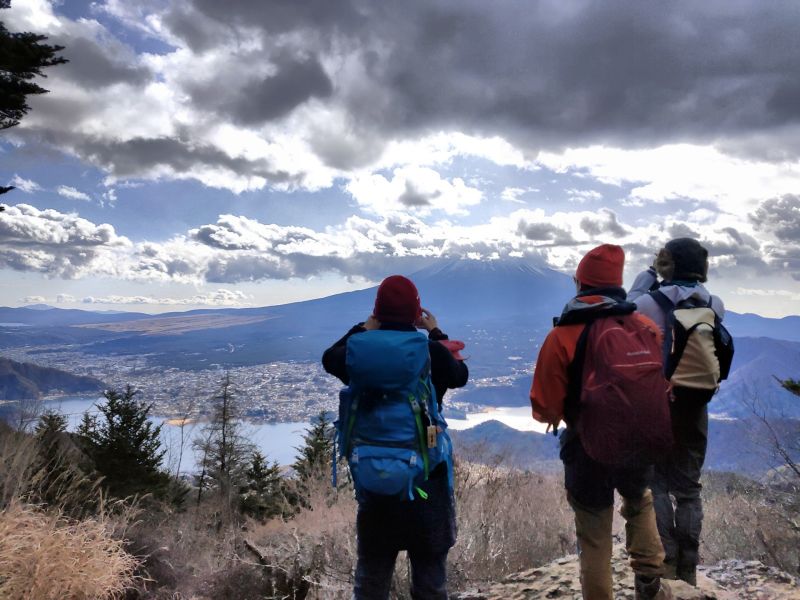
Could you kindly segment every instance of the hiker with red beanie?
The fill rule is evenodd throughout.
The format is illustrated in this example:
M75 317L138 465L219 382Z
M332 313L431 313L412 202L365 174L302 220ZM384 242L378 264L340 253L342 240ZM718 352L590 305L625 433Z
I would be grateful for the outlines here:
M353 599L358 600L380 600L388 598L397 554L401 550L407 550L412 572L411 591L413 599L446 599L446 558L456 539L455 509L452 491L452 456L444 420L439 413L446 390L465 386L469 371L458 351L464 344L449 341L431 312L421 307L417 289L412 281L399 274L385 278L378 288L373 313L325 351L322 360L324 369L354 390L345 404L355 397L361 401L349 419L342 416L343 404L340 400L340 421L347 420L337 431L352 435L355 441L343 442L357 447L345 449L354 483L358 503L357 522L357 559ZM416 420L427 446L419 453L412 436L411 448L404 444L363 439L380 437L380 426L387 426L389 433L408 424L400 422L395 425L389 412L380 414L383 405L389 403L413 351L392 344L417 344L423 372L411 371L414 394L420 390L419 401L406 393L400 400L407 410L410 398ZM381 448L387 452L411 453L410 469L418 466L417 456L425 459L425 475L410 479L395 495L371 488L370 483L380 486L392 473L384 460L377 468L385 468L375 482L358 480L368 476L366 461ZM357 387L361 378L370 379L369 386L381 388L377 391ZM363 363L376 366L374 371L384 370L379 374L364 372ZM427 330L427 340L416 328ZM372 429L364 429L366 423L375 424Z
M659 531L665 551L666 577L696 584L696 567L699 561L700 536L703 517L700 478L708 443L708 404L729 368L733 350L731 340L726 369L724 348L715 348L714 329L719 330L725 311L723 301L710 294L702 284L707 280L708 250L692 238L679 238L669 241L659 252L652 266L637 276L628 296L636 305L639 312L648 316L661 328L672 351L666 349L665 356L676 355L672 338L676 329L675 315L690 316L692 329L706 334L706 344L677 335L674 339L692 351L681 350L679 364L673 364L670 370L673 399L670 406L675 444L672 450L656 463L652 488ZM695 322L705 313L707 323L698 328Z
M578 293L567 305L542 345L536 363L530 395L533 418L556 429L563 420L567 425L560 437L560 457L564 465L567 499L574 512L579 555L582 592L584 600L614 600L611 566L614 490L622 496L621 514L626 522L626 544L635 578L635 599L640 600L673 598L671 592L661 581L664 554L658 534L651 491L648 487L653 455L670 445L668 387L661 371L661 334L653 321L634 312L636 306L627 301L622 284L624 253L620 246L605 244L589 251L580 262L574 277Z

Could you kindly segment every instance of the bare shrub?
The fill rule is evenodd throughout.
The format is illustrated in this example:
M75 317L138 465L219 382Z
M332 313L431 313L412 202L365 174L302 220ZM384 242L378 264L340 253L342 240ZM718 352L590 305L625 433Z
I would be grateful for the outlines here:
M68 519L58 512L49 513L13 501L0 515L0 597L21 600L44 600L68 598L76 600L119 598L131 584L136 560L124 551L122 541L115 537L116 524L102 514L94 518L77 521Z
M458 541L449 556L451 587L467 587L470 582L496 580L508 574L543 564L574 550L575 540L572 513L565 499L562 479L557 476L521 471L504 466L502 458L498 457L488 465L469 462L465 459L483 454L481 447L462 453L462 459L457 463L455 492L458 521Z
M6 507L18 500L32 504L53 506L72 517L78 517L95 512L101 502L100 479L93 471L86 458L67 433L57 435L50 439L43 439L28 433L0 428L0 508Z
M353 573L356 557L355 520L356 504L351 490L344 490L334 493L327 478L322 477L307 481L305 485L307 504L290 521L275 520L262 524L254 524L252 532L249 536L249 559L263 567L270 576L270 592L278 597L317 599L349 598L352 591Z
M733 474L709 473L704 478L703 502L705 516L701 544L701 550L704 562L713 563L722 559L735 558L746 560L758 560L793 574L800 574L800 508L796 494L786 492L779 486L764 484Z

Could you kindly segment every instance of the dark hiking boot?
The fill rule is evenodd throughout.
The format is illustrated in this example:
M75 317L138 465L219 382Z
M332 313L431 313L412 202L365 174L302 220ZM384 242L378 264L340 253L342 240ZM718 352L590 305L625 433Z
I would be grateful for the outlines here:
M678 565L676 572L676 579L682 580L691 585L696 587L696 569L695 565Z
M673 595L669 587L658 577L646 577L635 574L634 583L634 596L635 600L673 600Z

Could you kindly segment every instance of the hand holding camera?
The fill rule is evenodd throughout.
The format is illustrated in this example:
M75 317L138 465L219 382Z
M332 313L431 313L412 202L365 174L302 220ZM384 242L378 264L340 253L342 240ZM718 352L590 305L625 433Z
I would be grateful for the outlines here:
M421 308L421 314L414 323L417 328L421 328L425 329L429 332L438 327L438 323L436 317L428 310L424 308Z

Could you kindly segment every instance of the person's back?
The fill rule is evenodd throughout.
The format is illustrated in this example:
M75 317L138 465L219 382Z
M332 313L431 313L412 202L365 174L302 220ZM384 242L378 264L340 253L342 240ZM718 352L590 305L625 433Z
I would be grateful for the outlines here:
M412 567L412 596L420 598L446 598L446 556L456 537L454 502L449 480L448 449L442 430L447 426L438 414L446 390L466 385L468 370L460 355L443 344L448 338L439 328L434 316L420 307L418 294L412 282L400 275L386 278L379 288L373 315L363 323L356 325L323 354L324 369L350 387L349 393L361 398L351 405L353 411L340 426L344 428L348 459L356 484L358 505L357 522L357 560L354 599L387 599L396 557L400 550L407 550ZM384 470L372 479L366 467L371 456L383 449L388 453L407 452L411 478L402 483L402 469ZM420 384L420 396L404 395L403 402L392 402L393 395L417 380ZM426 433L425 448L418 448L416 439L399 439L413 436L419 431ZM371 410L358 402L379 403L386 398L387 406ZM425 406L427 388L431 383L436 402ZM428 330L428 340L416 331L415 325ZM385 487L387 483L398 482L397 489ZM388 435L393 439L375 439ZM406 417L396 417L405 410ZM418 476L424 471L428 477Z
M692 377L674 378L670 407L675 445L672 451L656 464L652 487L659 531L666 554L665 562L668 577L682 579L694 585L699 557L698 553L703 515L700 493L702 488L700 477L707 449L708 433L708 417L707 404L716 391L720 366L718 362L705 367L697 367L710 372L694 373ZM667 336L673 335L669 321L670 313L680 308L704 307L712 309L720 321L726 312L722 300L710 294L702 284L707 280L708 252L695 239L681 238L669 242L659 253L653 266L637 277L628 296L637 306L637 310L651 318ZM691 379L709 382L702 385L686 385ZM676 499L674 506L670 494ZM712 364L717 359L711 355Z
M663 404L660 408L666 411L666 382L660 374L659 330L648 318L633 313L634 306L626 302L625 293L621 287L624 253L619 246L603 245L587 253L579 265L575 277L579 293L567 305L556 326L548 335L539 352L530 394L534 418L557 427L562 420L568 424L560 439L568 501L574 512L579 549L583 598L591 600L613 600L611 568L611 532L615 489L623 498L622 514L626 521L627 545L635 575L635 594L637 599L671 598L669 590L661 585L663 553L657 532L651 494L648 486L649 466L637 462L613 466L600 461L608 457L585 445L599 421L583 412L579 400L586 400L585 389L578 394L575 389L586 385L585 370L609 365L604 355L582 356L582 352L596 352L590 332L606 332L609 319L620 321L611 326L622 330L611 334L624 342L627 331L646 338L630 350L631 366L656 384L650 399ZM623 423L619 423L621 432L628 431ZM618 457L623 464L626 457Z

